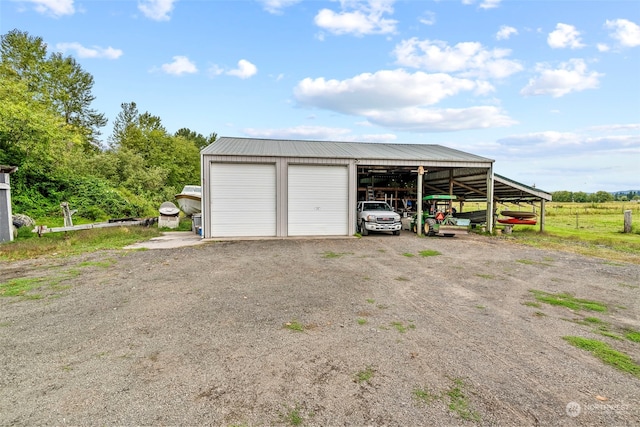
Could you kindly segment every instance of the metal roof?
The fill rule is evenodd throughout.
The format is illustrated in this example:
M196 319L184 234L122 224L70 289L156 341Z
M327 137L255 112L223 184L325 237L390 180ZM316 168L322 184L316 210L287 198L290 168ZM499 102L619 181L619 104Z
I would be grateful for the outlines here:
M435 144L411 144L348 142L300 140L261 139L251 138L222 137L200 151L203 155L232 156L300 157L357 159L362 160L373 159L412 161L434 161L487 163L487 168L494 160Z
M453 193L460 198L467 200L479 200L486 199L487 191L487 174L486 170L475 168L456 168L458 169L447 170L429 171L424 178L426 188L437 193L448 194L451 180L453 183ZM529 202L542 200L551 201L553 196L549 193L544 191L515 181L500 175L494 173L494 198L501 202Z
M414 166L425 162L436 166L425 173L425 187L437 193L449 194L450 180L453 179L454 194L466 200L486 198L487 190L487 168L491 166L494 160L435 144L411 144L292 140L225 137L221 137L201 151L201 155L226 156L278 157L357 159L360 166L375 165L397 165L401 173L413 173ZM500 201L524 201L551 200L551 194L496 174L494 174L494 197Z
M0 173L8 173L10 174L18 170L18 167L14 166L2 165L0 165Z

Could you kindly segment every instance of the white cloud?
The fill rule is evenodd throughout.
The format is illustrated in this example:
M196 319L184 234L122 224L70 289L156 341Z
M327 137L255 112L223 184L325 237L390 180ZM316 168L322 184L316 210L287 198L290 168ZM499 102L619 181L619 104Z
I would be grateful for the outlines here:
M393 13L393 4L396 0L341 0L342 11L336 12L329 9L321 9L313 20L318 27L337 35L350 34L361 36L369 34L386 34L395 32L397 21L395 20L384 18L383 15Z
M378 125L406 131L423 132L441 132L491 128L509 126L517 123L495 106L478 106L477 107L461 108L436 109L412 107L391 111L374 111L366 115L368 120Z
M256 138L316 140L325 141L339 141L378 142L394 142L398 137L394 134L373 134L353 135L350 129L318 126L295 126L295 127L275 129L262 129L248 128L241 130L245 135Z
M192 62L185 56L173 56L173 63L164 64L160 67L165 73L173 75L192 74L197 73L197 69L196 65Z
M507 49L497 49L489 50L477 42L462 42L450 47L443 41L419 40L415 37L408 40L401 41L395 48L393 52L397 59L398 64L406 66L439 72L458 72L464 77L497 78L504 78L522 70L522 65L516 61L505 58L512 52Z
M170 18L170 14L173 10L174 4L177 0L139 0L138 9L148 18L157 21L168 21Z
M90 48L85 47L75 41L71 43L60 43L56 44L56 49L62 52L75 51L77 56L80 58L95 58L118 59L123 53L123 51L119 49L115 49L111 47L106 48L102 48L98 46L94 46Z
M57 17L67 15L73 15L75 12L74 4L74 0L26 0L27 2L35 4L34 5L35 10L39 13L51 15Z
M323 108L348 114L363 114L370 110L379 109L387 110L418 105L433 105L448 97L455 95L463 91L473 91L483 86L474 80L456 78L443 73L429 74L422 72L410 73L398 68L398 70L384 70L373 73L364 73L345 80L326 80L322 78L311 79L307 78L299 82L293 93L300 104Z
M351 129L341 128L336 128L317 126L295 126L295 127L276 129L263 129L247 128L242 131L249 136L259 138L296 139L317 140L344 140L344 136L351 133Z
M479 7L483 9L489 9L498 7L500 3L503 0L484 0L480 5Z
M238 67L239 68L227 71L226 74L238 77L242 79L246 79L256 74L257 72L257 68L254 64L244 59L238 60Z
M606 28L614 30L610 35L614 39L618 40L621 45L627 47L633 47L640 46L640 26L626 19L619 19L615 20L607 20L605 24Z
M572 25L562 23L558 23L555 30L548 35L547 41L550 47L555 48L565 48L569 47L573 49L581 48L585 46L581 41L580 35L581 33Z
M515 122L494 106L483 106L455 109L441 109L425 108L462 92L486 93L494 88L487 83L453 77L444 73L430 74L422 72L409 73L401 69L396 70L383 70L372 74L367 72L345 80L327 80L323 78L307 78L299 82L294 91L294 96L300 105L325 109L337 112L366 118L370 123L395 129L412 130L422 132L459 130L511 125Z
M640 131L640 123L632 123L630 124L617 124L603 125L593 126L586 129L592 131L610 132L625 131Z
M423 13L423 15L419 18L419 22L420 22L425 25L434 25L436 22L436 16L434 12L430 11L427 11Z
M503 25L496 34L496 39L499 40L504 40L508 39L513 35L517 35L518 33L517 29L513 27L509 26Z
M268 12L272 14L281 14L283 9L287 7L291 6L300 2L302 0L258 0L258 2L262 4L264 9Z
M209 77L214 77L220 75L224 73L224 69L223 69L217 65L213 64L207 71L207 75L208 73Z
M640 153L640 135L599 135L595 133L596 129L592 128L584 132L566 132L548 131L509 136L496 141L498 145L497 149L508 153L534 155L540 157L556 156L560 154L587 153L617 152L630 153Z
M610 50L610 47L606 44L602 43L598 43L597 46L597 50L600 52L606 52Z
M479 8L484 9L490 9L498 7L502 0L484 0L480 3ZM475 3L475 0L462 0L462 4L466 5L470 5Z
M527 85L520 92L521 95L550 95L555 98L563 96L572 92L577 92L589 89L596 89L599 85L599 79L603 74L593 71L591 72L587 71L587 66L583 59L571 59L570 61L560 64L560 68L552 69L545 64L537 64L537 71L540 73L538 77L530 79Z

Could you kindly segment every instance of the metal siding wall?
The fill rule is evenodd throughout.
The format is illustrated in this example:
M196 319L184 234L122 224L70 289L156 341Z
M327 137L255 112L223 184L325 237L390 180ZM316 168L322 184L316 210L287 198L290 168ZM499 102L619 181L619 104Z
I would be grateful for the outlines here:
M304 165L297 164L288 166L288 236L326 235L347 235L349 231L349 181L347 165L342 166Z
M211 237L275 236L277 231L276 222L276 164L242 163L211 163L210 170L210 201L208 205L210 211Z

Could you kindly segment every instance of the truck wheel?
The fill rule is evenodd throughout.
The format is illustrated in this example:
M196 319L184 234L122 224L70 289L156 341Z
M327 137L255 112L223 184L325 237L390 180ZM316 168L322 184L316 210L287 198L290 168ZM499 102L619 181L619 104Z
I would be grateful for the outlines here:
M361 230L361 235L363 236L367 236L368 234L368 230L366 229L364 221L361 224L360 228Z
M417 233L417 224L413 224L412 228L412 232L415 233Z
M396 236L400 235L400 230L395 230L397 231L393 231L393 235L397 235Z

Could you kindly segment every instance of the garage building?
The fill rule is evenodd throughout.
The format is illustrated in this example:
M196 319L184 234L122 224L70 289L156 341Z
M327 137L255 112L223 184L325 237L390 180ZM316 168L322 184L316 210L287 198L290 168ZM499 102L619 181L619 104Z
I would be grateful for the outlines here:
M405 211L416 205L418 169L422 166L424 194L454 194L462 203L473 200L486 200L488 204L486 224L490 231L493 226L493 203L501 200L545 203L552 198L549 194L493 174L494 160L438 145L426 144L389 144L222 137L201 151L202 203L202 225L204 238L234 237L347 236L356 232L356 205L358 200L374 199L387 200L397 211Z

